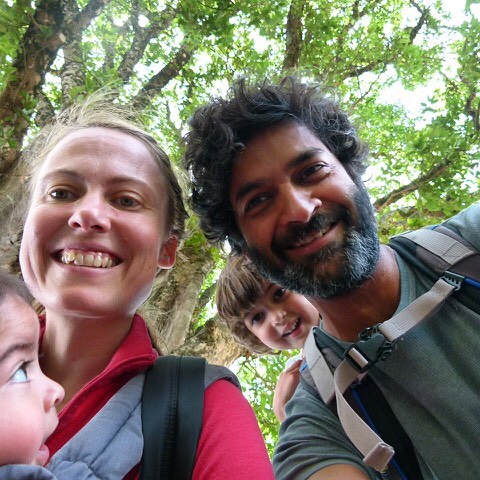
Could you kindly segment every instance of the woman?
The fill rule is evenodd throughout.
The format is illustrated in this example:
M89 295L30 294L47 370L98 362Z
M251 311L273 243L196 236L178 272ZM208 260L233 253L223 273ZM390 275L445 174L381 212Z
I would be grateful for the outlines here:
M179 187L168 158L151 137L105 101L91 100L62 114L53 125L39 135L27 153L32 165L31 200L25 223L20 255L22 273L33 294L46 309L41 321L41 366L45 374L61 384L65 390L65 397L60 405L59 426L47 443L52 456L87 424L121 388L143 374L154 362L157 355L151 344L144 321L136 311L149 295L157 271L172 268L186 217ZM218 380L206 389L202 428L193 475L193 479L256 478L274 478L254 413L237 388L226 380ZM111 452L107 458L127 457L126 471L117 478L133 479L138 477L141 447L139 451Z

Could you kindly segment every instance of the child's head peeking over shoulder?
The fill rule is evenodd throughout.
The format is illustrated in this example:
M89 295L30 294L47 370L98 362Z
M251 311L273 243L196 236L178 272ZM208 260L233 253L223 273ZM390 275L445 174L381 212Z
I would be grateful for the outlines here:
M39 323L37 315L31 305L32 298L25 284L15 277L0 271L0 466L12 464L27 464L44 465L50 456L45 441L56 428L58 421L55 405L63 399L64 391L60 385L44 375L40 369L38 358L39 332Z
M311 327L319 325L319 312L307 298L297 293L285 289L265 279L257 272L252 264L245 256L231 255L221 273L217 286L216 302L219 318L226 324L236 341L250 350L259 354L269 353L276 350L302 349Z

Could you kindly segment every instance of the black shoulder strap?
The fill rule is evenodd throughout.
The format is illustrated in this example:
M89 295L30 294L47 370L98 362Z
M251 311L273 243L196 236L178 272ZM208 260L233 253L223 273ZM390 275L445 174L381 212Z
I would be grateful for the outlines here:
M144 439L144 448L140 470L140 480L191 480L202 424L205 381L205 359L192 357L166 356L157 358L154 366L147 371L142 396L142 427Z

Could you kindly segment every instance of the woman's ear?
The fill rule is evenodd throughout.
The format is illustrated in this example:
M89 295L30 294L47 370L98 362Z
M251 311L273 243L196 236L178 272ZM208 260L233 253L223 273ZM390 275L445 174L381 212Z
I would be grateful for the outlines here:
M166 242L165 242L160 251L157 265L161 269L169 269L173 267L175 261L178 244L178 238L174 236L170 236Z

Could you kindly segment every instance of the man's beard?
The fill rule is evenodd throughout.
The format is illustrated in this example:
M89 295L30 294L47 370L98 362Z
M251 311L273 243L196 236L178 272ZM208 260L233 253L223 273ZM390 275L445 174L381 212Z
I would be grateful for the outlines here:
M379 244L374 213L365 189L362 184L357 190L354 197L356 210L354 219L346 208L339 206L324 214L319 214L312 218L308 224L291 228L285 236L272 241L272 251L277 260L273 261L256 249L246 246L245 251L256 267L260 274L274 283L307 296L326 299L336 297L359 287L372 276L377 264L379 255ZM301 261L290 261L284 253L288 246L300 242L310 234L329 226L341 220L345 226L343 244L332 244L313 254L307 256ZM332 260L336 268L331 268Z

